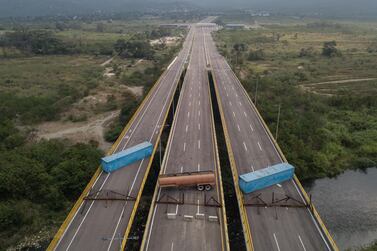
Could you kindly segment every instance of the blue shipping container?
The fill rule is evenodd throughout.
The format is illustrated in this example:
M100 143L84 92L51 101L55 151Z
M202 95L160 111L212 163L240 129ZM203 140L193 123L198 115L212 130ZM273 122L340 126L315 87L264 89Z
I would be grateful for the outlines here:
M287 163L281 163L262 169L258 170L254 172L247 173L239 176L239 185L243 193L250 193L285 181L292 179L294 174L294 167Z
M140 160L151 155L153 150L153 145L149 142L144 142L142 143L134 146L122 151L116 153L109 156L104 157L101 159L102 167L105 172L111 172Z

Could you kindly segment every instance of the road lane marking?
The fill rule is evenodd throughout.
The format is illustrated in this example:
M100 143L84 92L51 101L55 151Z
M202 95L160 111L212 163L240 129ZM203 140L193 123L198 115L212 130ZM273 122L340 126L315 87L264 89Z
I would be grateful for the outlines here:
M241 107L242 105L242 103L240 101L238 102Z
M200 100L198 103L199 107L201 104Z
M178 56L176 56L172 62L171 62L167 68L169 70L172 65L173 65L176 60L177 60Z
M320 228L317 223L317 221L311 212L310 209L307 209L307 210L311 217L313 222L321 236L328 250L330 251L331 249L328 242L324 236L321 229ZM260 117L258 117L258 121L261 126L263 127L264 131L267 136L277 155L282 162L283 160L280 154L268 133L266 129L263 125ZM302 201L306 204L306 202L304 198L303 199L302 191L300 191L296 184L294 180L292 178L292 183L296 189ZM250 104L254 111L255 113L255 106L254 108L250 99L248 101L249 105ZM241 89L242 87L242 85L238 79L236 79L237 82L240 87ZM246 90L244 89L243 88L243 93L246 94ZM230 68L229 64L226 64L227 67Z
M259 147L259 148L262 152L261 144L260 146L259 140L257 143Z
M149 229L148 238L146 246L146 250L148 250L150 239L152 228L153 230L154 219L157 209L157 204L154 209L152 217L151 226ZM161 190L159 190L158 197L159 197ZM173 132L175 131L175 127L174 125ZM187 52L187 56L188 58L188 54ZM166 171L165 169L164 173ZM170 149L169 150L170 152ZM177 206L178 208L178 205Z
M304 244L299 234L298 237L302 246L304 251L306 251L305 245ZM287 209L288 209L288 208L287 207Z
M186 125L186 130L185 130L187 134L188 130L188 125Z
M78 227L75 232L69 243L69 244L66 249L67 250L69 250L74 240L80 229L82 225L89 213L94 203L94 201L93 201L90 206L85 215L83 219ZM99 190L99 191L102 190L103 186L105 185L106 181L110 175L110 173L108 173L106 177ZM98 194L94 197L97 198Z
M181 166L181 173L183 173L183 166Z
M198 115L200 118L201 113L199 110Z
M253 165L251 163L251 168L253 172L255 171Z
M232 106L231 100L230 102L229 100L229 105Z
M184 153L186 149L186 142L184 142L183 149Z
M238 123L237 125L238 131L240 131L240 127Z
M248 151L247 147L244 141L243 144L246 151Z
M200 149L200 140L198 140L198 149Z
M235 118L235 112L233 110L233 115Z
M109 245L107 251L109 251L110 250L117 231L121 222L122 219L124 215L125 209L127 204L127 200L123 207L119 218L114 231ZM135 184L137 179L135 178L133 182L129 191L128 195L129 197L131 193ZM141 169L141 167L144 161L144 159L143 159L140 164L139 166L136 174L135 177L138 177L139 173Z
M227 97L229 96L228 93L226 93Z
M135 126L135 130L132 130L132 126L134 126L135 119L132 123L129 130L130 134L129 138L127 139L122 149L123 151L128 144L136 129L143 119L150 106L160 90L162 86L161 82L160 82L158 87L154 93L152 95L146 107L142 107L144 108L144 110L139 118L139 119ZM69 245L66 250L68 250L72 244L77 234L85 220L87 215L89 214L91 208L94 203L94 201L93 201L87 212L85 216L80 223L76 231L74 236L72 238ZM60 242L63 238L71 224L82 206L82 204L75 214L68 226L65 230L62 236L56 246L60 245ZM164 104L157 121L159 121L163 112L168 101L168 99L167 99ZM102 188L105 184L110 174L108 174L102 184L100 188L100 191ZM101 171L101 173L97 178L95 182L92 187L94 187L98 180L101 175L102 175L103 171ZM118 150L121 145L122 140L118 145L114 151L115 152ZM153 131L152 134L150 141L153 139ZM171 88L170 89L170 93L172 89L174 85L173 84ZM174 80L176 79L177 75L177 73L174 78ZM137 175L134 180L134 182L137 178ZM158 124L154 125L157 126ZM111 242L112 244L112 239Z
M198 130L200 130L200 123L198 123Z
M189 119L190 116L190 112L189 111L187 115Z
M254 131L254 130L251 124L249 124L251 130Z
M200 171L200 163L198 163L197 168L198 166L198 171Z
M246 111L245 113L244 111L244 116L247 117Z
M276 237L275 233L273 233L274 239L277 246L278 251L280 251L280 248Z
M171 251L175 250L174 249L174 242L172 242L171 245Z

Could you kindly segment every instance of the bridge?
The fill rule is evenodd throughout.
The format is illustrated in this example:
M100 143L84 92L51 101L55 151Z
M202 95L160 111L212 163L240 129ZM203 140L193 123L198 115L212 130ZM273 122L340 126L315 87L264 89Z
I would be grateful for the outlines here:
M214 81L215 97L219 107L238 203L247 250L338 250L315 208L296 177L292 180L248 195L243 195L238 186L238 176L271 165L287 161L246 91L226 61L218 52L210 33L218 28L212 22L214 18L210 17L191 27L180 52L152 88L109 152L114 153L147 140L155 146L151 157L110 174L105 173L99 168L74 206L49 246L47 250L123 250L125 246L151 165L181 75L188 63L187 71L183 82L160 173L162 174L193 171L214 171L217 179L217 186L211 191L199 192L192 188L178 189L156 187L150 209L142 243L141 250L229 250L228 232L225 213L226 213L214 122L208 72L212 75Z

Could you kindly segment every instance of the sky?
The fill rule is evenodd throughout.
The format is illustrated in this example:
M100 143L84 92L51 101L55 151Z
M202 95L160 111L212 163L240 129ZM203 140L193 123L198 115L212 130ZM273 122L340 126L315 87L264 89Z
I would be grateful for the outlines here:
M283 12L310 13L321 12L329 14L333 13L336 14L368 15L377 15L377 0L0 0L0 16L34 16L50 14L50 15L63 14L71 14L88 13L99 10L107 12L126 11L130 11L134 9L157 8L160 4L172 2L186 3L204 8L217 9L230 9L245 8L276 11Z

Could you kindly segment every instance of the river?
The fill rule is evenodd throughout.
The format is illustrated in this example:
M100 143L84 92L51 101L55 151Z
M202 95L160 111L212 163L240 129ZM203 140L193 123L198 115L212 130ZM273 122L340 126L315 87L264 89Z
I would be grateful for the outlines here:
M370 168L365 170L348 171L334 178L328 178L318 179L312 182L303 184L307 192L312 194L312 199L321 216L336 242L341 250L354 249L370 244L377 239L377 168Z

